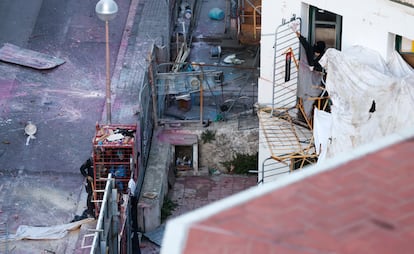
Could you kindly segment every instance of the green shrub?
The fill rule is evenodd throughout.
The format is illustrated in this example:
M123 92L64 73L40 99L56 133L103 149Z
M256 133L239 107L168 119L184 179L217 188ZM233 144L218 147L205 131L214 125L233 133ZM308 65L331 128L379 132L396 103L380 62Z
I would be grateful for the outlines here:
M161 222L163 222L172 214L172 210L173 211L177 208L178 204L166 196L164 199L163 205L161 209Z
M238 174L248 174L250 169L251 170L257 170L258 160L258 153L252 155L241 153L236 153L231 161L222 162L221 164L229 171L227 172Z
M207 129L208 130L206 130L201 134L201 138L203 142L203 144L207 143L211 143L211 141L215 140L216 131L212 131Z

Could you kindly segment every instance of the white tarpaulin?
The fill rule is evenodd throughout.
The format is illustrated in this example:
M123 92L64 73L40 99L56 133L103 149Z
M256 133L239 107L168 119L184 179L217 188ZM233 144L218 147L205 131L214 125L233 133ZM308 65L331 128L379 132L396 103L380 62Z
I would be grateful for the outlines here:
M315 107L314 112L313 133L316 153L319 154L318 159L319 157L318 161L321 161L320 158L325 158L326 156L326 147L327 147L329 143L328 143L330 136L331 135L329 131L326 131L331 129L332 122L332 118L330 113L316 109Z
M401 57L397 52L393 53L387 63L377 52L360 46L354 46L342 52L335 49L328 49L320 61L321 65L327 70L326 88L332 100L331 113L331 123L323 124L325 120L315 113L315 122L328 126L323 137L318 137L318 132L314 133L315 137L326 151L322 152L318 162L323 161L325 152L327 158L333 157L338 154L349 151L354 148L414 125L414 71Z
M22 240L26 239L35 240L50 240L59 239L65 237L69 232L77 229L83 224L88 223L94 220L93 218L88 218L82 220L66 224L51 226L40 227L23 225L19 226L15 234L10 236L9 235L9 239L14 240Z

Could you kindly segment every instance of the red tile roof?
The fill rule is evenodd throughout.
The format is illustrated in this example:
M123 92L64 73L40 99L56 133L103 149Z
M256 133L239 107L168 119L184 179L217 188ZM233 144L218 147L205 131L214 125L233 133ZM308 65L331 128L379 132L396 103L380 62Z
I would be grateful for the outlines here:
M386 147L312 176L277 189L193 223L188 228L188 234L181 253L190 254L201 253L205 254L230 253L339 253L414 253L414 139L412 138Z

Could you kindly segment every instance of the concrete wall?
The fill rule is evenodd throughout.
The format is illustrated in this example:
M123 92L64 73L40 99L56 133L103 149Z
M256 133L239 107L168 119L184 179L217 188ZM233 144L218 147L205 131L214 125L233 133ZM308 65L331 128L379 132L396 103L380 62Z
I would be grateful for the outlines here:
M149 232L161 225L161 209L163 205L164 198L168 193L168 179L170 166L173 159L172 147L160 142L154 137L149 157L149 162L145 174L145 178L138 201L137 211L138 209L137 217L138 227L141 232Z

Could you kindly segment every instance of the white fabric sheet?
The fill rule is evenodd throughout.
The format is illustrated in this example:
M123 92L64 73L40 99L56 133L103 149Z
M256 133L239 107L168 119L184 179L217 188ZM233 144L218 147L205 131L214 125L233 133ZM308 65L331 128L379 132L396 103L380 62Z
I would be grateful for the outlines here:
M326 130L331 130L332 119L331 114L327 112L315 108L314 111L314 122L313 127L315 147L316 153L319 154L318 158L318 162L324 160L326 156L327 148L330 142L329 137L330 139L330 132Z
M20 225L17 230L16 234L9 236L9 240L22 240L26 239L35 240L51 240L60 239L66 236L69 231L77 230L83 224L88 223L94 220L93 218L89 218L71 223L52 226L38 227L34 226Z
M321 65L327 70L326 88L330 95L333 104L331 108L331 125L329 123L323 124L325 116L315 114L315 122L323 126L330 126L330 128L323 131L325 136L330 138L326 151L326 158L330 158L364 144L414 125L414 69L408 65L397 52L392 53L389 61L385 62L377 52L360 46L354 46L342 52L334 49L328 49L320 61ZM315 139L322 140L319 130L314 132ZM375 112L369 112L373 104L375 100Z

